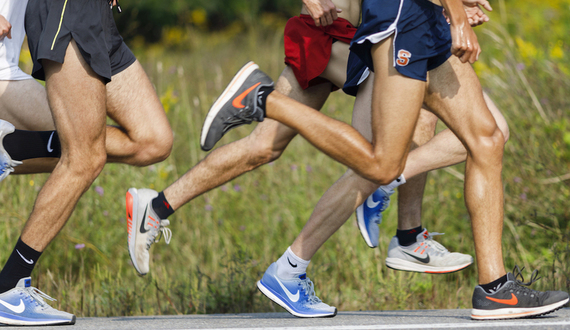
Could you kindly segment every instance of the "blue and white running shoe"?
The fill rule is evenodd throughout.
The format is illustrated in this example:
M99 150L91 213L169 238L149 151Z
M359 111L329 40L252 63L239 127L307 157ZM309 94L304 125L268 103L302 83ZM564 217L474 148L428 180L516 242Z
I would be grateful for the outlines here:
M55 300L39 290L31 286L31 277L21 278L15 288L4 293L0 294L0 324L17 325L38 325L75 324L76 319L75 315L65 312L57 310L48 305L43 299L47 299L51 301Z
M390 203L390 197L394 192L394 190L386 191L383 187L379 187L373 194L369 196L363 204L357 207L356 212L357 223L363 238L369 247L374 248L378 246L379 238L379 226L382 220L382 212L386 210Z
M315 294L313 284L309 278L307 278L305 273L294 279L281 279L276 275L277 271L277 264L274 263L269 266L261 280L257 282L258 289L271 300L287 310L290 313L295 316L305 318L328 317L334 317L337 313L337 309L322 302Z
M12 124L4 120L0 120L0 181L6 178L10 173L14 171L13 167L14 167L23 163L19 161L12 160L10 156L6 151L3 146L3 140L5 136L14 132L15 128Z

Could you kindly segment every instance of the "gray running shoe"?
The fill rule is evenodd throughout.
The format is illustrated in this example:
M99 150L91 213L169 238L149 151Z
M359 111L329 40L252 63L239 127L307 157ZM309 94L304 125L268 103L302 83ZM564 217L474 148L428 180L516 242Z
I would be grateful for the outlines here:
M417 235L417 242L409 246L403 246L399 244L398 238L394 236L389 245L386 261L387 267L398 270L429 273L448 273L455 272L467 267L473 263L473 258L469 255L455 252L451 253L442 245L433 239L432 236L443 234L438 233L430 233L424 229L424 231Z
M531 279L528 283L523 283L524 279L517 265L512 273L507 273L507 282L491 293L487 293L481 286L476 286L474 290L472 301L473 306L471 318L477 320L489 320L519 318L531 318L551 313L561 308L569 301L569 297L568 293L561 291L548 291L544 292L533 290L527 287L539 279L537 276L537 270L532 272ZM520 276L521 280L516 279Z
M273 87L273 81L266 74L259 70L258 65L253 62L249 62L245 66L241 68L221 95L210 109L202 128L201 137L201 148L205 151L211 150L227 131L233 128L256 121L261 122L264 118L264 111L259 107L258 98L261 87Z
M0 181L4 180L10 173L14 171L14 167L18 165L22 164L22 162L13 160L11 158L4 148L3 144L3 140L5 136L14 132L15 128L12 124L6 121L0 119Z

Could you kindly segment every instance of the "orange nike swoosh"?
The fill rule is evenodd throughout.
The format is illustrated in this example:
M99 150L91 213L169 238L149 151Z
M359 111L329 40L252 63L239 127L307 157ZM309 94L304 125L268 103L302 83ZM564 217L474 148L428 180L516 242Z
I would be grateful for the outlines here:
M232 106L233 106L240 109L246 107L241 102L247 95L248 94L259 85L260 85L260 82L249 88L243 92L237 97L232 101Z
M514 293L511 293L512 297L509 299L498 299L489 297L485 297L488 299L495 302L508 305L516 305L518 302L518 300Z

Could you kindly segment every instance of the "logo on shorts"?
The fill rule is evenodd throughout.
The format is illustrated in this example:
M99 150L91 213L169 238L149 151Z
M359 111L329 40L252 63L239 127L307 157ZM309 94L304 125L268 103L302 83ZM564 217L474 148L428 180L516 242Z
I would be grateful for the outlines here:
M401 66L406 66L409 62L412 55L409 51L402 49L398 51L396 63Z

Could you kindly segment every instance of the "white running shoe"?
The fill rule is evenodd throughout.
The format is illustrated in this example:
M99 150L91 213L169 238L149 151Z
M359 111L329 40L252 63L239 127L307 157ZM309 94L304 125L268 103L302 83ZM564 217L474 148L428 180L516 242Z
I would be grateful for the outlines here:
M38 325L75 324L76 319L75 315L54 309L45 302L44 299L54 301L56 300L37 289L31 286L31 278L27 277L19 280L15 288L0 294L0 324L15 325Z
M432 236L444 234L438 233L429 233L425 228L423 232L417 235L417 242L409 246L403 246L399 244L398 238L394 236L389 244L388 253L386 260L387 267L398 270L439 274L455 272L464 269L473 263L473 258L469 255L455 252L451 253L441 244L433 240Z
M140 275L146 275L149 270L149 250L152 244L159 241L161 236L164 236L166 244L170 243L172 234L170 229L165 227L170 224L168 219L160 219L153 210L151 201L159 195L156 191L149 189L140 189L130 188L126 194L126 206L128 237L128 250L134 267Z
M22 164L22 162L13 160L11 158L4 148L3 144L3 140L5 136L14 132L15 128L12 124L6 121L0 119L0 181L6 178L10 173L14 171L14 167Z

